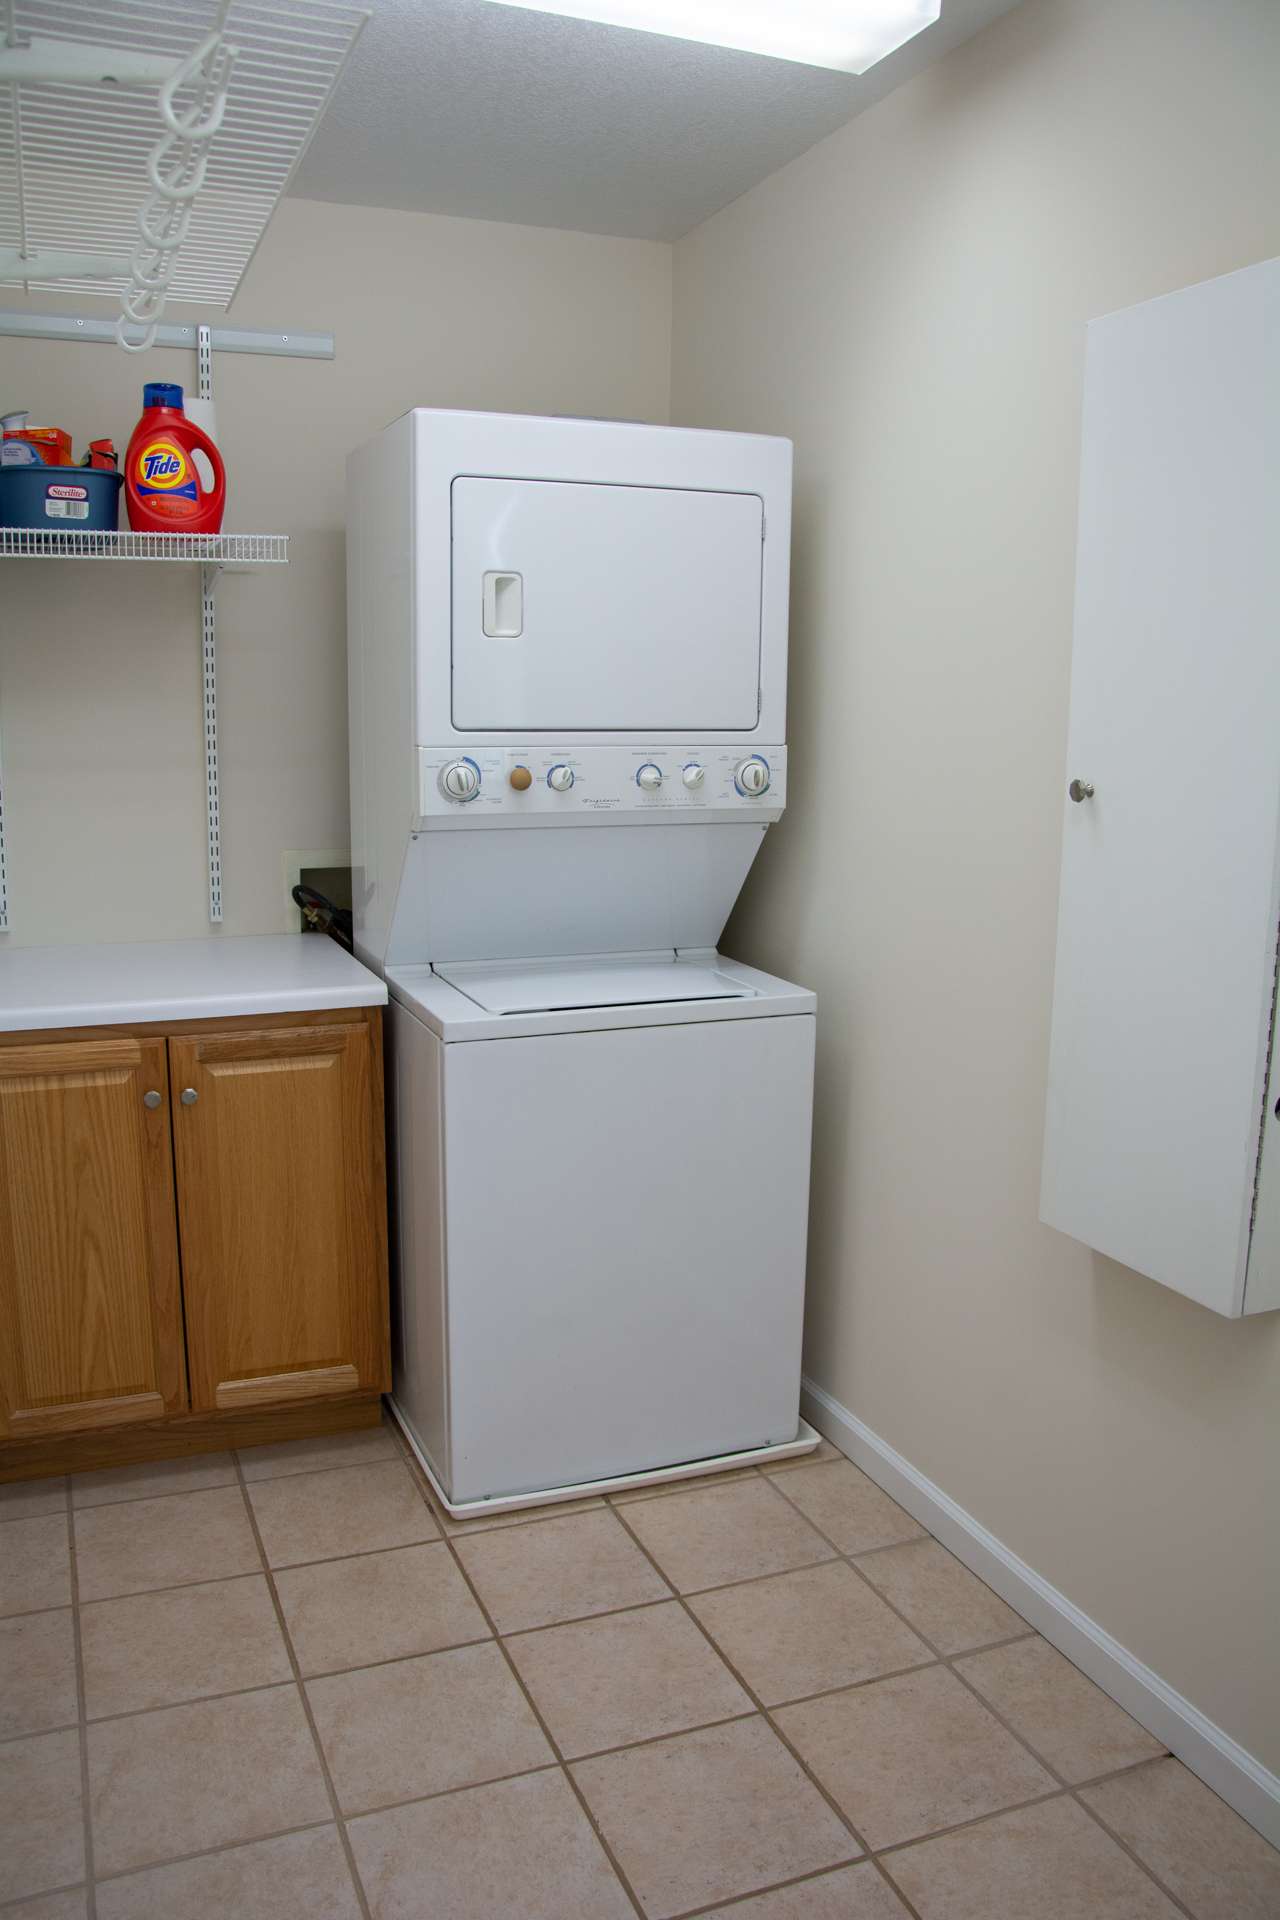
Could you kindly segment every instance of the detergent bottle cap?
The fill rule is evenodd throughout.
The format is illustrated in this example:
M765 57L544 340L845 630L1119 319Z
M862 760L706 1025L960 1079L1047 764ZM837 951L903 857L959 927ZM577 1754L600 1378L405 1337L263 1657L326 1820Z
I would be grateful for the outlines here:
M183 410L183 389L178 383L144 383L143 394L144 410L157 407Z

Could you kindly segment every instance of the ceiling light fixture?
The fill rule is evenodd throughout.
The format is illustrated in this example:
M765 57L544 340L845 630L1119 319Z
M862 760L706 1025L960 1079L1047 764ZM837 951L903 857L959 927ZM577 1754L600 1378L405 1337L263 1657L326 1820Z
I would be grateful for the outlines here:
M853 74L863 72L940 18L942 0L492 0L493 3L710 44Z

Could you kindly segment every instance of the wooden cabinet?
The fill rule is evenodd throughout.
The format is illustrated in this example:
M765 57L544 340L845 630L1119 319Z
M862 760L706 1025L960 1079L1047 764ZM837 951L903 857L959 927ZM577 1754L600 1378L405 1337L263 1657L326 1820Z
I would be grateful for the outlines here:
M0 1047L0 1478L23 1469L24 1445L40 1456L34 1471L59 1466L57 1447L85 1449L107 1427L94 1457L68 1453L62 1464L95 1464L235 1443L239 1416L263 1439L263 1413L332 1406L340 1426L376 1417L377 1395L390 1385L380 1013L363 1009L189 1024L174 1032L112 1028L4 1037Z
M370 1119L376 1077L370 1025L361 1023L194 1035L170 1041L180 1222L192 1406L221 1410L385 1385L387 1344L380 1219L384 1180Z
M164 1039L110 1038L9 1046L0 1051L0 1433L15 1439L149 1420L183 1408L186 1398L171 1146L167 1059Z

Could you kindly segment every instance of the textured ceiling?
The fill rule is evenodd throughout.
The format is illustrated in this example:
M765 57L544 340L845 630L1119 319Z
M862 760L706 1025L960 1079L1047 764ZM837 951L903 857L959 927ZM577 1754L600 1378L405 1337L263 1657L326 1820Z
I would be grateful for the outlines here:
M290 191L299 196L348 204L408 209L660 240L677 238L1010 7L1015 0L943 0L942 20L860 77L476 0L366 0L373 13Z

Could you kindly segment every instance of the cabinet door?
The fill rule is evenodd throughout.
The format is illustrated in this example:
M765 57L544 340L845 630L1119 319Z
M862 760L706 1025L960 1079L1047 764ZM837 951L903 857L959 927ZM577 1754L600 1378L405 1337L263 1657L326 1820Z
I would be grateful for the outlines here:
M1280 658L1274 620L1280 597L1280 490L1274 450L1280 439L1280 265L1271 261L1092 323L1087 351L1068 779L1082 783L1067 797L1041 1214L1047 1222L1223 1314L1252 1310L1245 1288L1274 985L1280 882L1277 829L1280 807Z
M204 1034L170 1039L175 1146L192 1405L202 1409L233 1409L389 1386L380 1056L376 1052L377 1023L359 1023Z
M13 1046L0 1050L0 1433L20 1438L154 1419L186 1405L166 1054L164 1040L110 1039Z

